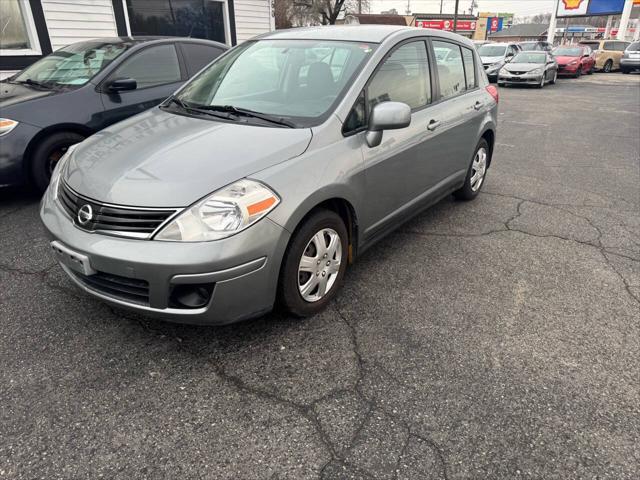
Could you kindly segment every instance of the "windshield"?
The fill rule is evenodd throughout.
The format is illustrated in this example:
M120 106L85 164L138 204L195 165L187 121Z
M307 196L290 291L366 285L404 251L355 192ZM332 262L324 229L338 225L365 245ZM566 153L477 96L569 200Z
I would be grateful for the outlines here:
M81 42L70 45L56 51L38 61L24 70L11 80L15 82L35 82L47 86L80 86L86 83L128 48L132 44L126 43L107 43L92 41L94 42Z
M288 119L304 126L314 124L314 120L324 115L340 95L356 72L373 51L375 44L348 42L312 40L261 40L243 44L214 62L183 88L176 96L186 106L196 108L214 106L230 106Z
M524 52L520 52L513 58L512 63L531 63L542 64L546 62L546 55L543 53Z
M525 42L519 44L522 50L525 51L538 51L543 50L543 46L539 43L537 42Z
M503 56L506 50L506 46L500 45L484 45L478 48L478 52L481 57L490 57Z
M580 48L575 48L557 47L553 52L554 55L559 56L563 56L578 57L582 55L582 49Z

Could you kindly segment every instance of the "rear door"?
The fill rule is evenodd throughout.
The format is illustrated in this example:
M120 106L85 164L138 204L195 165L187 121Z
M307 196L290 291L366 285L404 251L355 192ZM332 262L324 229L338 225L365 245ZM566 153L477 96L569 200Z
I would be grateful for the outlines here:
M103 128L108 125L122 120L156 106L176 90L187 78L186 69L180 65L178 53L174 44L162 44L158 45L152 45L134 53L122 62L99 87L104 108ZM135 90L116 92L109 92L108 87L109 82L121 78L132 78L136 80L138 86Z

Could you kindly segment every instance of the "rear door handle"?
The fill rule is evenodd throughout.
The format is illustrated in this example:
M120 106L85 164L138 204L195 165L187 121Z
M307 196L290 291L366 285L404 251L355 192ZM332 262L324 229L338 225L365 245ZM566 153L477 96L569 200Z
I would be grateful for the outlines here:
M480 110L483 106L484 104L481 102L480 101L476 101L473 108L476 110Z
M427 127L427 128L429 131L433 131L437 129L440 125L442 123L438 120L432 119L429 123Z

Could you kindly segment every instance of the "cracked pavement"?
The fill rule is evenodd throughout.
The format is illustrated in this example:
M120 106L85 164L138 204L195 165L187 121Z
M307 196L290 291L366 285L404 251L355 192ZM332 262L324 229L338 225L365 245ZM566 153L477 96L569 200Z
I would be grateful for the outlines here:
M463 203L447 198L368 251L348 272L343 291L324 313L303 322L273 314L257 320L221 328L189 327L158 322L110 308L78 291L53 262L38 221L37 199L17 189L0 190L0 478L410 479L558 478L638 479L640 473L640 75L593 75L540 90L501 89L501 124L494 159L483 192L475 202Z

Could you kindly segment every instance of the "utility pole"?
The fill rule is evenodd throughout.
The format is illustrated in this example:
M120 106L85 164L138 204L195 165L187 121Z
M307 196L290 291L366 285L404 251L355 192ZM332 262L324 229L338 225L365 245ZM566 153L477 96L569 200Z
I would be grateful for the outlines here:
M547 36L547 42L553 45L555 34L556 26L556 22L557 18L556 17L559 4L560 0L556 0L554 5L554 9L551 16L548 29Z
M456 33L457 31L457 24L458 12L459 0L455 0L454 23L453 21L453 32Z
M443 12L443 1L445 0L440 0L440 14L444 13Z

